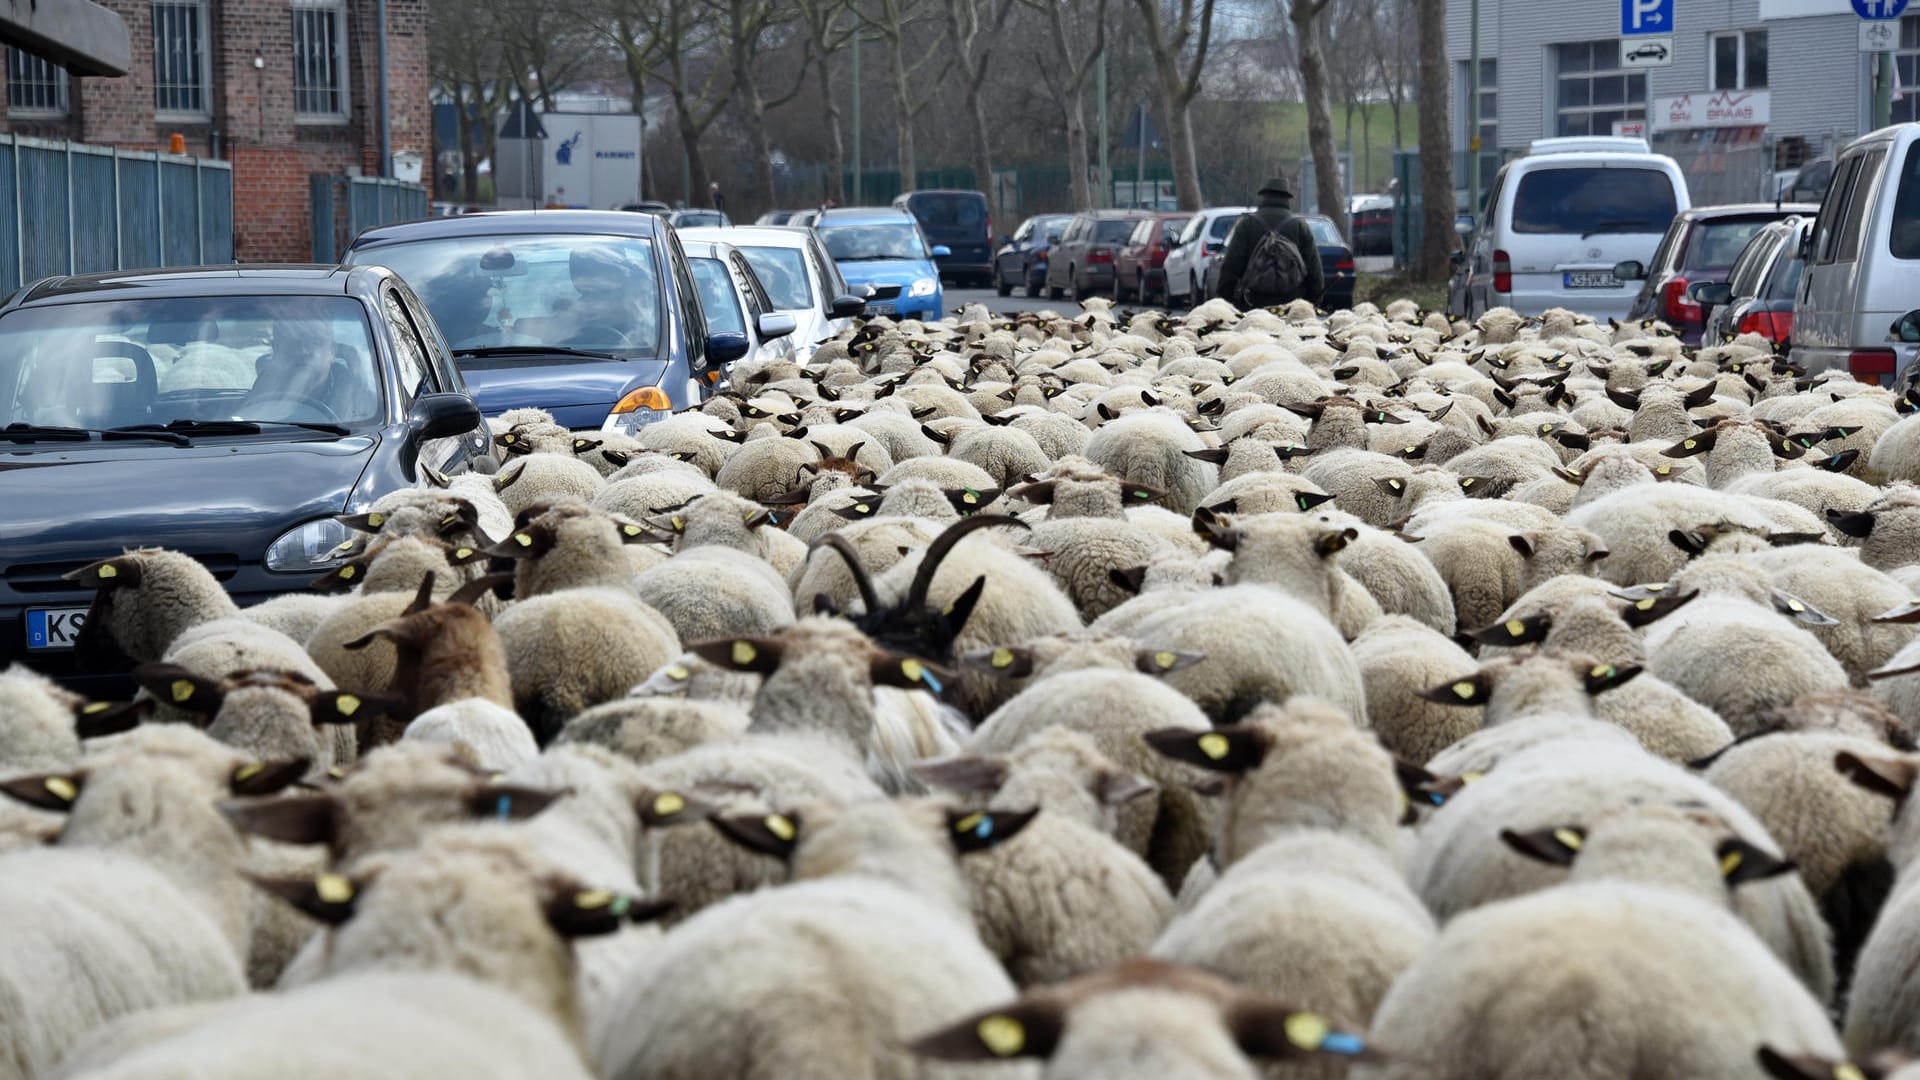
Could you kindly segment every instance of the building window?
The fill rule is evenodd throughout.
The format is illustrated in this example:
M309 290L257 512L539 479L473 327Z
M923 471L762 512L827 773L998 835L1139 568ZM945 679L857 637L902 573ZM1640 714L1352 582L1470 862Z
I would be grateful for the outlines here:
M295 0L293 5L294 93L296 118L313 120L345 120L348 109L347 93L345 8L342 0Z
M1920 16L1910 16L1900 19L1900 40L1894 58L1897 81L1895 89L1898 95L1892 103L1891 122L1898 124L1920 120Z
M158 115L203 118L208 114L209 52L207 45L208 15L204 0L154 0L152 7L154 33L155 105Z
M8 97L9 115L22 118L65 116L68 110L68 74L65 69L40 56L9 46L7 51Z
M1631 72L1620 68L1620 44L1617 39L1556 45L1556 133L1561 136L1611 135L1615 121L1644 120L1647 89L1645 72Z
M1710 63L1710 90L1762 89L1768 86L1768 38L1766 29L1711 35L1709 43Z
M1498 101L1497 60L1483 58L1480 62L1478 121L1482 152L1489 152L1498 148ZM1464 105L1469 89L1469 66L1464 62L1459 65L1458 77L1462 104L1461 126L1463 131L1468 120Z

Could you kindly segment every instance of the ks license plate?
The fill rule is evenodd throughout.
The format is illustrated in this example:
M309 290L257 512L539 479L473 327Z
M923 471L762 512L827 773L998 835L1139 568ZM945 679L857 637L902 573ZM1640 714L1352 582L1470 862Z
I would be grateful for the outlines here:
M68 649L73 647L83 627L88 609L80 608L30 609L26 613L27 649L32 650L51 650Z
M1613 288L1621 284L1611 271L1577 271L1564 273L1564 287L1570 289L1593 288Z

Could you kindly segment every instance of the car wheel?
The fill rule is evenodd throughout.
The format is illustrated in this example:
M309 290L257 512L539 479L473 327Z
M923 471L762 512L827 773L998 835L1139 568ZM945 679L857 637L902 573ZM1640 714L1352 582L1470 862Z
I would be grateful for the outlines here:
M1026 296L1030 299L1036 299L1040 297L1042 292L1042 286L1035 283L1029 274L1026 279L1024 291Z
M1074 301L1083 301L1092 295L1092 289L1081 282L1076 270L1070 268L1068 278Z
M1013 290L1012 285L996 265L993 277L997 295L1004 298L1010 296Z
M1188 307L1197 307L1204 301L1199 278L1195 275L1190 282L1190 290L1188 296Z
M1051 271L1049 271L1047 282L1047 290L1048 298L1052 300L1062 300L1065 296L1065 289L1053 285Z

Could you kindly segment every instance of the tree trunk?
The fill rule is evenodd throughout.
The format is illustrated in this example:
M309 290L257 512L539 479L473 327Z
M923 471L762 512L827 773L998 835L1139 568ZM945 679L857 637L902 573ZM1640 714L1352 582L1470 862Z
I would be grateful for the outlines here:
M766 119L765 103L754 78L753 59L746 49L735 45L732 65L735 91L742 94L741 103L751 144L754 149L754 201L761 210L773 209L775 203L772 152Z
M821 96L827 119L829 161L823 200L830 200L837 204L844 204L847 197L845 180L846 166L846 154L839 107L833 91L831 61L831 54L820 56L818 64Z
M1370 105L1363 105L1361 113L1362 133L1362 166L1360 174L1361 190L1371 190L1371 110Z
M470 102L464 95L456 94L458 144L462 165L462 175L461 190L457 196L450 194L441 197L470 203L477 202L477 191L479 158L473 135L474 126L469 112Z
M904 50L905 42L900 36L889 39L889 60L897 126L898 165L902 193L914 191L917 186L917 165L913 135L914 107L911 82Z
M1083 91L1079 82L1072 82L1066 89L1063 101L1067 135L1071 187L1072 207L1076 209L1093 208L1088 137L1084 115Z
M1335 143L1323 39L1319 31L1318 10L1310 0L1294 0L1292 14L1308 118L1310 152L1314 160L1317 211L1330 219L1344 236L1348 228L1346 208L1339 179L1339 165Z
M1004 218L1004 208L1000 205L993 179L990 136L983 94L979 82L973 82L966 93L970 128L971 154L976 189L987 195L990 215Z
M1417 104L1418 112L1423 239L1416 266L1417 277L1427 281L1444 281L1450 272L1449 256L1457 240L1453 225L1455 215L1453 166L1445 34L1446 0L1415 0L1419 47Z
M676 119L680 137L687 164L688 188L683 197L687 207L710 206L710 176L700 146L700 133L697 129L685 94L676 90L673 95Z
M1168 143L1171 151L1173 176L1179 210L1196 213L1205 206L1197 167L1189 105L1183 101L1176 105L1169 102L1167 108Z

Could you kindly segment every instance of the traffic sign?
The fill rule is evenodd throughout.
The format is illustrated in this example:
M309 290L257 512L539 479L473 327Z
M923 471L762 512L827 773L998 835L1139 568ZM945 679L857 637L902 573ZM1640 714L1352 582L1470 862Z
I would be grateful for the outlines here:
M1886 20L1863 20L1858 24L1859 38L1859 51L1863 53L1874 53L1893 52L1897 50L1900 37L1898 23Z
M1674 0L1622 0L1622 35L1671 34L1674 30ZM1897 0L1872 0L1878 3L1891 3ZM1856 7L1864 0L1854 0Z
M1669 36L1641 36L1621 40L1621 67L1627 69L1671 66L1673 62L1673 38Z
M1860 18L1866 20L1890 20L1898 18L1906 9L1908 0L1851 0L1853 9ZM1632 0L1623 0L1624 3Z

